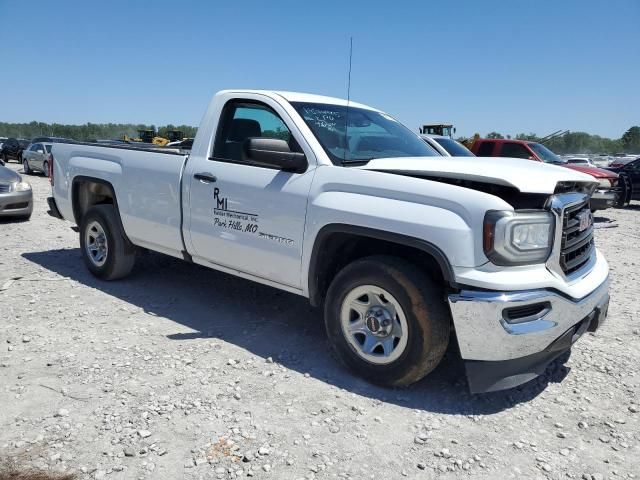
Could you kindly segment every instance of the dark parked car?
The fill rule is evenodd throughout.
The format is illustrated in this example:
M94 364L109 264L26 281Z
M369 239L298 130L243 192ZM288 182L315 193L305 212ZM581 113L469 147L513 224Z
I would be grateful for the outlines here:
M21 163L22 159L22 151L28 147L31 142L28 140L22 139L10 138L3 142L2 147L0 151L0 156L5 164L10 160L14 160Z
M27 182L23 182L21 175L6 167L0 165L0 217L19 217L27 219L31 216L33 208L33 198L31 186Z
M626 201L632 200L640 200L640 157L619 166L602 167L608 170L617 173L622 182L627 183L627 192L628 190Z

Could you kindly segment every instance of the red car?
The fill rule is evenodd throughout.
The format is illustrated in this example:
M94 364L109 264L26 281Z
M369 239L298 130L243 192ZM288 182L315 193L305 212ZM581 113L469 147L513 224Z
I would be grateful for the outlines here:
M593 211L605 209L615 205L618 197L617 191L618 175L610 171L594 167L583 165L569 164L542 144L530 141L506 139L476 139L470 149L477 157L503 157L520 158L554 164L582 172L592 176L599 182L599 186L591 198L591 210Z

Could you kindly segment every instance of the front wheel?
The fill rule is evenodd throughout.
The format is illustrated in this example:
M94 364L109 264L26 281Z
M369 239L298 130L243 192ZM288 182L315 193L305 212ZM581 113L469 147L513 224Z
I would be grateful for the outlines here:
M49 162L45 160L43 163L43 174L45 177L49 177Z
M80 248L87 268L97 277L106 280L114 280L124 277L130 273L135 263L135 248L126 237L116 214L115 206L109 204L92 206L82 218L80 229Z
M31 170L27 159L23 159L23 170L25 174L29 175L33 172Z
M440 362L448 346L450 331L450 314L442 296L442 288L420 270L405 260L388 256L371 256L352 263L339 272L330 285L325 304L325 322L328 336L333 348L340 360L356 373L371 382L387 386L404 386L418 381L434 369Z

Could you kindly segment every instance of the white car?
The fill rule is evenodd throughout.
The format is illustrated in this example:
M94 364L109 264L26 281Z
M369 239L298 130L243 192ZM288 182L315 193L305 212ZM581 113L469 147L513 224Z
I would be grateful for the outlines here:
M422 134L420 136L424 141L441 155L444 156L475 156L469 149L459 142L450 138L451 137Z
M214 96L199 128L190 154L112 146L54 144L53 197L48 199L52 215L77 224L84 263L93 274L108 281L123 278L133 269L139 246L310 298L311 305L323 306L327 335L337 356L355 372L370 381L388 386L408 385L424 377L439 364L452 337L456 339L472 392L511 388L540 375L551 361L568 350L583 333L597 329L606 316L608 303L608 264L595 247L589 197L596 185L593 177L565 168L525 160L436 156L423 140L386 113L355 102L309 94L253 90L227 90Z
M593 163L590 158L584 157L569 157L563 156L562 158L566 160L568 164L581 165L586 166L597 167Z

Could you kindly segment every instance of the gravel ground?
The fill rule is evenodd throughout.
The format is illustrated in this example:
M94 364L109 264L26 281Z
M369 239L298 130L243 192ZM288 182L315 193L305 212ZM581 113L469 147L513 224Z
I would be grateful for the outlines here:
M596 334L587 334L574 348L571 357L551 366L546 376L517 389L488 395L469 395L459 360L452 352L431 376L406 390L376 388L350 375L329 356L320 314L302 298L156 254L143 254L132 277L111 284L93 279L82 264L76 233L66 224L46 215L47 179L33 175L36 205L30 222L0 221L0 458L10 458L31 467L78 473L79 478L136 479L193 479L253 477L278 479L317 478L391 479L400 478L575 478L579 479L640 478L640 328L639 324L640 202L627 209L603 211L597 232L597 242L612 268L612 301L608 323Z

